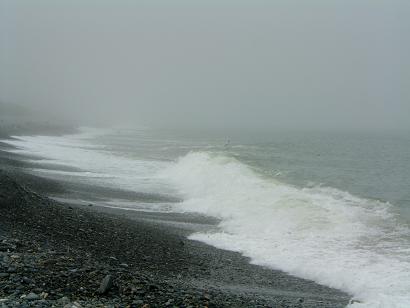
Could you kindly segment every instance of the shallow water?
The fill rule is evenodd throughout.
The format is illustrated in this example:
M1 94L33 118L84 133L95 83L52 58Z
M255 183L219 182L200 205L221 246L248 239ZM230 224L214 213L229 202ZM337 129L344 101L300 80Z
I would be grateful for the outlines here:
M289 273L349 292L362 302L353 306L386 307L410 307L410 137L405 135L282 134L277 133L231 136L229 142L226 137L193 136L140 129L118 129L112 130L82 129L81 133L62 137L28 136L6 141L17 147L14 152L36 155L41 159L31 161L37 166L32 171L39 175L73 182L126 189L147 197L143 201L131 198L120 200L107 200L105 204L145 211L200 213L220 219L218 231L193 233L191 238L222 248L237 251L249 257L253 263L283 270Z

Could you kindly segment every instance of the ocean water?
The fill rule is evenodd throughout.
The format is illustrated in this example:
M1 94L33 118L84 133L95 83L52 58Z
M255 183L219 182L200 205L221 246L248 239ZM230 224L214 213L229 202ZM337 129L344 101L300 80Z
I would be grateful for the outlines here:
M45 136L21 136L4 141L17 147L12 152L34 155L32 172L45 177L106 187L114 187L153 196L143 201L130 198L106 200L99 205L123 207L129 210L198 213L218 218L220 222L217 229L193 234L189 237L223 249L236 251L250 258L252 263L282 270L296 276L309 279L347 292L360 302L349 305L353 307L410 307L410 134L287 134L271 132L264 134L240 134L222 137L207 135L181 134L142 129L100 129L82 128L78 134L57 137Z

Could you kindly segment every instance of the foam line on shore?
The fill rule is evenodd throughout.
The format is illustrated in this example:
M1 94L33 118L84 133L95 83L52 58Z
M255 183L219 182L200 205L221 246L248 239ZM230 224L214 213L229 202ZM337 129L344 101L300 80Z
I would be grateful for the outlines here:
M360 198L336 189L323 187L298 188L262 176L235 159L222 155L203 152L193 152L183 157L161 174L179 187L186 200L179 206L186 211L195 212L220 218L220 232L196 233L189 238L204 242L222 249L237 251L250 258L252 263L286 271L294 275L312 280L353 294L362 304L356 303L352 306L385 307L410 307L410 283L409 230L398 223L388 203Z

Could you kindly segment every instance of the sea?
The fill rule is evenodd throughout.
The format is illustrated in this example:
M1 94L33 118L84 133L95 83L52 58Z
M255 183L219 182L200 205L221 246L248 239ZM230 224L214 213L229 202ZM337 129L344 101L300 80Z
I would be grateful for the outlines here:
M410 133L356 133L278 132L221 134L204 132L155 130L146 127L101 129L83 127L75 134L59 136L18 136L2 141L15 146L10 152L24 154L32 164L31 172L41 176L78 184L115 188L143 194L145 198L126 197L101 200L96 205L122 208L127 210L169 213L187 213L213 217L218 221L218 226L195 232L188 237L222 249L239 252L255 264L278 270L347 292L356 300L348 306L355 307L410 307ZM82 202L92 202L81 194Z

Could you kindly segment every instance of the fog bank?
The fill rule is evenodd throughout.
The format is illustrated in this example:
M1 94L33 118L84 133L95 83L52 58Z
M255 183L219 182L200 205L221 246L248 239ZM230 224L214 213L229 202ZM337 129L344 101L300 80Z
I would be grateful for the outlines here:
M0 0L0 30L1 42L0 65L0 102L14 103L45 111L46 117L59 117L85 125L105 124L150 125L166 127L268 129L339 129L374 130L410 129L410 42L408 38L410 27L410 5L407 1L212 1L15 1Z

